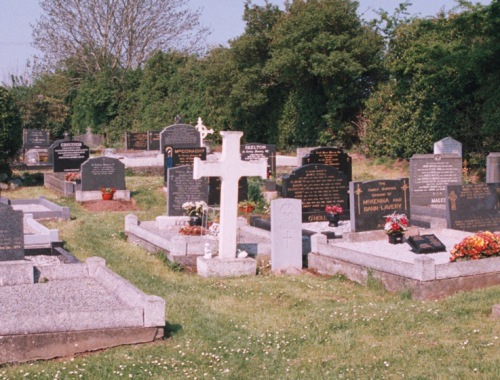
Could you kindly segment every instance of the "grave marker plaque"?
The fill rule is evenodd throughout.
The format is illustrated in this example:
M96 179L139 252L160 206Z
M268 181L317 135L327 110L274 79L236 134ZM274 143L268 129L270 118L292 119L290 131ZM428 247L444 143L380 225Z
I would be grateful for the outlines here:
M179 148L200 147L200 135L196 128L190 125L182 124L177 124L166 127L160 134L160 148L162 152L165 152L165 148L168 146L175 148Z
M348 194L349 186L349 182L347 176L332 166L317 164L309 164L295 169L287 176L283 178L283 188L282 192L284 198L302 199L302 222L309 222L326 221L326 214L325 209L326 205L339 204L344 210L344 215L348 215L349 211L349 198Z
M99 191L102 187L107 188L114 188L117 190L126 190L125 181L125 165L120 160L105 156L91 158L81 165L81 191Z
M462 144L458 141L450 137L447 137L443 139L434 143L434 148L433 152L435 155L438 154L456 154L461 157L462 157Z
M240 145L241 159L247 161L258 162L261 158L266 158L267 162L267 166L268 178L271 176L276 174L276 145L267 144L251 143Z
M147 150L148 148L148 133L146 132L126 132L126 149L129 150Z
M60 172L80 172L80 167L89 157L90 152L88 146L79 141L73 140L68 140L60 143L54 147L54 154L53 169L55 173Z
M23 147L27 149L37 147L46 148L50 146L50 135L48 130L24 129L23 130Z
M410 160L410 191L411 207L416 206L423 206L440 208L444 210L445 206L446 192L446 186L453 184L460 184L462 180L462 159L456 155L440 155L416 154Z
M433 234L428 234L426 235L419 235L409 236L407 240L408 244L412 247L412 251L418 254L426 254L439 252L446 251L446 246Z
M322 147L313 149L307 154L302 158L302 165L311 164L322 164L332 166L343 172L347 176L349 181L352 181L352 159L348 154L344 153L342 149L330 147Z
M208 180L206 177L198 179L193 179L193 166L181 166L168 169L167 180L167 216L181 216L186 214L182 206L185 202L189 202L204 201L208 203Z
M492 152L487 156L486 165L486 182L489 183L499 183L500 181L500 153L498 152Z
M410 205L409 182L408 178L393 180L379 180L364 182L350 182L349 186L350 206L351 204L350 215L351 231L356 231L383 230L385 223L384 216L394 213L410 215Z
M167 177L168 169L175 167L188 165L193 166L194 158L197 157L204 161L206 158L206 148L197 147L181 148L177 148L167 147L164 156L164 180L167 184Z
M160 132L158 131L148 131L148 150L160 150Z
M287 199L283 198L271 201L271 261L272 265L271 269L274 271L290 268L302 269L302 244L301 201L297 199Z
M23 211L19 210L15 210L10 206L0 202L0 261L20 260L24 259L24 234Z
M446 216L448 228L472 232L485 231L500 231L500 183L490 184L481 183L479 184L455 185L449 185L447 189Z

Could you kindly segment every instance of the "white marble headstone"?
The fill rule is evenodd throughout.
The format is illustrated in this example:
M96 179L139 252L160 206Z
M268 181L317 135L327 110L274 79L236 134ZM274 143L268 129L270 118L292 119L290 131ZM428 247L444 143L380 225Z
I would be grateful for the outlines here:
M461 157L462 157L462 143L450 137L447 137L434 143L434 154L456 154Z
M271 267L272 271L295 268L296 269L302 269L302 208L300 199L282 198L271 201Z

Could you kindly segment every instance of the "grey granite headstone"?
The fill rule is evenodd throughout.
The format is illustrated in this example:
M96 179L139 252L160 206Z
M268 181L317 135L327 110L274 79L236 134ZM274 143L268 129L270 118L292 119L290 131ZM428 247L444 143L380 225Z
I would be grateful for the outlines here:
M89 147L79 141L73 140L66 140L68 141L63 141L54 147L53 152L53 172L58 173L79 172L82 164L87 161L90 155Z
M276 145L269 144L251 143L240 145L241 159L247 161L258 162L262 158L267 158L267 166L268 178L272 175L276 175Z
M167 174L167 216L180 216L185 215L185 211L182 208L182 204L190 201L194 202L199 201L204 201L208 203L208 177L203 177L199 179L193 179L193 166L178 166L180 167L169 168Z
M487 156L486 163L486 182L489 183L499 183L500 181L500 152L492 152Z
M101 156L99 157L91 158L81 165L81 191L96 191L102 188L114 188L117 190L126 190L125 179L125 165L118 159L105 156Z
M409 181L408 177L394 180L377 180L365 182L350 182L349 186L350 206L351 204L350 215L351 230L356 232L374 230L383 230L385 223L385 216L395 212L399 214L406 214L409 218L410 212L410 204Z
M447 137L434 143L434 148L433 153L436 154L456 154L461 157L462 157L462 144L458 141L450 137Z
M340 148L330 147L321 147L313 149L307 154L302 158L302 165L311 164L322 164L332 166L343 172L347 176L349 181L352 181L352 161L351 157Z
M283 177L283 185L282 194L284 198L302 199L302 222L309 222L326 221L326 216L325 207L328 205L340 205L344 212L343 216L349 215L349 182L347 176L332 166L317 164L310 164L296 168L287 176Z
M48 130L24 129L23 130L23 147L26 149L37 147L46 148L50 146L50 135Z
M165 152L165 148L168 146L175 148L192 147L200 147L200 135L196 128L190 125L182 124L176 124L167 127L161 131L160 136L160 148L161 152Z
M20 210L15 211L11 206L0 203L0 261L5 261L20 260L24 259L24 233L23 212Z
M271 269L274 271L293 268L298 269L302 269L302 231L301 200L297 199L282 198L271 201Z
M75 136L75 140L81 141L86 145L92 148L95 148L100 146L104 144L104 137L100 135L96 134L93 134L90 127L88 127L86 133L86 134Z
M447 228L472 232L485 231L500 231L500 183L491 184L479 183L480 184L452 185L447 186L447 197L446 210Z
M421 206L441 208L444 210L445 206L446 192L446 185L461 184L462 180L462 158L456 155L445 155L417 154L410 158L410 191L411 207L416 206Z

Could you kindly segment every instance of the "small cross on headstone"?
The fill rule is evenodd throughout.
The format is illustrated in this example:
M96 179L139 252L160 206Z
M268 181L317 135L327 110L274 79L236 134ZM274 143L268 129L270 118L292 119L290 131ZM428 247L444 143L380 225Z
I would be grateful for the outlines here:
M267 164L265 160L257 162L249 162L241 160L240 149L240 142L243 132L235 131L221 131L222 139L222 156L218 161L214 162L202 161L198 158L194 159L193 179L198 179L202 177L221 177L220 231L219 238L219 257L232 259L236 257L236 250L238 194L238 182L241 177L246 176L259 176L264 179L267 177Z
M196 127L197 131L200 133L200 146L203 147L204 145L204 140L208 134L213 134L215 130L211 129L209 131L205 125L204 126L201 117L198 118L198 123Z

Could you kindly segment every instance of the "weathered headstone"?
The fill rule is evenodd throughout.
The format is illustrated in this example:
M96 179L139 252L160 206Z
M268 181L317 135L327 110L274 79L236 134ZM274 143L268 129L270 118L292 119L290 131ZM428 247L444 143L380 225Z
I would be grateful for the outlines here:
M46 148L50 146L50 135L48 130L24 129L23 130L23 147L26 149L38 147L41 148Z
M491 184L479 183L480 184L452 185L447 186L446 218L448 228L472 232L488 230L493 231L500 231L500 183Z
M62 172L80 172L80 166L88 159L90 154L89 147L79 141L73 140L68 140L62 142L55 146L53 151L54 153L53 170L55 173Z
M282 198L271 201L271 269L274 271L293 268L298 269L302 269L302 242L301 201L297 199Z
M103 188L114 188L117 190L126 190L125 179L125 165L120 160L105 156L101 156L99 157L91 158L81 165L81 191L97 191Z
M148 145L147 149L150 150L160 150L160 132L158 131L148 131Z
M349 186L350 206L350 216L351 230L356 232L374 230L383 230L385 223L384 216L394 213L410 215L410 205L409 182L409 178L404 178L393 180L377 180L365 182L350 182Z
M418 254L426 254L439 252L446 251L446 246L433 234L428 234L424 235L413 235L408 237L407 242L412 248L412 251Z
M499 183L500 181L500 152L492 152L487 156L486 163L486 182L489 183Z
M446 186L453 184L460 184L462 180L462 158L456 155L441 155L417 154L410 158L410 191L411 207L416 206L436 207L444 210L445 206L446 192Z
M126 142L126 149L129 150L147 150L148 148L148 133L146 132L129 132L127 131L125 136Z
M172 168L168 170L167 183L167 216L180 216L185 215L181 205L187 202L203 201L208 203L208 178L193 179L193 167L186 165Z
M161 152L166 153L166 147L179 148L200 147L200 134L194 126L183 124L176 124L167 127L161 131L160 136L160 146Z
M352 160L350 156L341 149L332 147L321 147L313 149L307 154L302 158L302 165L311 164L322 164L332 166L343 172L347 176L349 181L352 181Z
M20 260L24 259L24 231L23 212L20 210L15 211L11 206L0 203L0 261L5 261Z
M287 176L283 177L283 185L282 194L284 198L302 199L302 222L309 222L326 221L326 216L325 207L328 205L339 205L343 208L345 215L348 215L349 205L349 182L347 176L332 166L317 164L312 164L299 167L295 169Z
M267 165L268 177L276 175L276 145L269 144L251 143L246 144L242 144L240 149L241 153L241 159L245 161L257 162L264 158L267 160Z
M220 227L219 240L219 257L226 259L232 259L236 258L236 245L238 190L238 182L241 176L259 176L265 179L267 174L265 162L247 162L241 160L240 149L240 140L243 133L238 131L225 131L220 133L223 139L222 155L219 161L214 162L202 161L198 158L195 158L194 165L194 172L193 177L196 179L203 177L221 177L222 182L221 189Z
M90 127L88 127L86 133L82 135L75 136L75 140L83 142L83 143L91 148L95 148L103 145L104 143L104 136L97 134L93 134Z
M434 143L434 148L433 152L435 155L440 154L456 154L461 157L462 157L462 144L458 141L450 137L447 137Z

